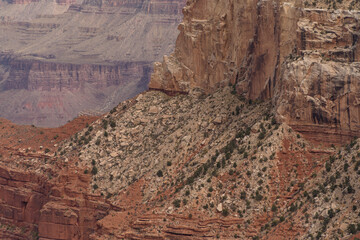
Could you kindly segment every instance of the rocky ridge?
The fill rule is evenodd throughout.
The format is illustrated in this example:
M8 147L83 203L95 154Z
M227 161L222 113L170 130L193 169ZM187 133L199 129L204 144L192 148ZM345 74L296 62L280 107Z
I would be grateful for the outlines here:
M359 220L358 196L360 187L356 177L359 173L359 141L355 140L342 148L310 139L295 131L285 123L278 123L272 112L271 101L248 101L237 94L232 87L225 87L212 94L206 94L200 89L193 89L190 94L171 97L161 92L150 91L122 103L94 123L73 129L72 136L60 134L63 130L55 130L50 136L47 130L34 127L24 130L38 133L48 145L40 146L41 142L28 148L3 148L1 162L7 168L2 171L0 188L10 193L15 190L10 201L7 194L1 194L1 207L22 213L21 203L32 196L31 187L36 181L31 179L43 179L43 204L26 204L25 212L30 211L36 220L26 221L26 215L18 215L22 224L14 214L7 214L1 217L1 236L9 236L13 239L26 239L33 234L45 239L249 239L270 239L349 238L357 233ZM11 184L19 173L26 177L25 186L19 185L14 189ZM28 146L35 138L28 134L29 139L22 139L18 146ZM9 139L11 126L4 125L3 138Z

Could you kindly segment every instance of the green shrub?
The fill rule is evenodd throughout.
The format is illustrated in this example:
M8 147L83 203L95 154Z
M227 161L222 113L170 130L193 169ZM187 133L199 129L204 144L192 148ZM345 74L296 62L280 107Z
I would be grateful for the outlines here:
M173 201L173 204L175 208L179 208L181 204L181 200L177 199Z
M246 192L244 191L242 191L240 195L240 198L244 200L246 199Z
M356 224L349 224L347 228L348 233L351 234L356 234L357 230L356 226L354 225Z
M273 203L271 210L272 212L276 212L277 210L277 206L274 204Z
M98 173L98 170L96 166L93 166L92 170L91 171L92 174L95 175Z
M162 170L159 170L157 173L158 178L159 177L163 177L163 173Z
M225 218L226 217L229 215L229 210L226 208L224 208L222 212L222 214Z

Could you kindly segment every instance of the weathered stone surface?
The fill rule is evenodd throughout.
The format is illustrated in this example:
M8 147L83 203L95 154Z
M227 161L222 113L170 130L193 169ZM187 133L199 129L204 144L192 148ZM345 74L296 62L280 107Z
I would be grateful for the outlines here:
M359 84L360 76L360 63L354 63L350 64L344 63L323 61L319 59L305 58L306 59L288 63L282 77L281 91L279 88L279 95L276 102L278 114L298 131L306 133L310 137L317 141L336 142L341 143L349 140L355 136L360 136L360 88Z
M323 10L304 10L298 24L298 35L299 47L297 55L290 56L283 65L275 93L274 103L277 107L277 112L281 118L287 122L297 130L304 133L310 138L317 141L333 142L342 143L349 140L355 136L360 136L360 109L359 105L360 95L360 53L360 43L358 39L360 34L359 20L360 14L356 12L341 11L333 13Z
M30 137L16 138L17 149L0 148L6 155L7 164L23 166L23 171L0 170L0 221L20 226L24 219L23 202L28 199L29 212L35 212L35 224L24 222L32 226L38 225L41 239L201 239L308 239L314 237L327 239L354 238L354 228L359 223L360 211L359 155L360 141L354 140L344 147L328 146L331 141L342 143L359 132L358 103L359 94L358 23L358 12L305 9L293 1L215 1L189 1L187 12L192 12L190 31L183 31L183 37L192 40L182 49L200 49L195 57L189 53L189 69L175 55L170 56L163 67L170 69L166 74L171 78L165 92L190 90L188 94L176 94L175 98L156 91L146 92L136 99L124 102L90 126L58 145L57 156L49 160L51 154L26 153L29 147L21 144ZM216 30L225 35L237 30L229 26L230 32L222 29L221 20L241 18L247 16L256 16L256 25L249 20L250 49L246 53L234 51L245 63L244 68L233 67L240 75L232 73L227 60L230 44L240 48L242 39L216 37ZM209 69L201 69L203 56L213 51L219 66L207 77ZM20 234L0 227L0 238L22 239ZM41 180L44 173L60 173L50 181L50 175L46 184ZM234 89L250 98L260 97L262 101L248 101L236 94ZM216 89L233 79L237 86ZM186 80L192 73L199 86ZM121 2L130 7L136 5L139 1ZM209 82L196 76L196 71L208 78ZM216 78L217 73L236 77ZM25 169L30 169L38 174L29 175ZM202 88L207 91L195 91L193 86ZM13 155L19 156L21 161L13 161ZM238 27L244 30L246 21L239 21L244 24ZM49 184L50 192L41 189ZM166 85L158 81L160 90ZM46 201L40 202L45 192ZM174 89L177 84L185 88ZM202 45L208 45L207 53ZM4 133L2 140L8 141ZM100 196L107 199L105 203Z
M39 176L33 173L27 173L20 170L10 170L3 166L0 166L0 178L7 179L7 182L0 182L0 217L1 223L6 223L17 226L16 225L31 229L38 232L40 238L49 239L88 239L88 237L93 231L94 225L100 216L105 216L109 208L100 198L91 200L87 195L76 191L80 187L86 187L88 178L80 176L67 176L59 179L59 187L48 181L43 176ZM75 184L71 194L63 186L69 184ZM0 238L7 238L0 230ZM13 236L12 239L22 239L21 236Z
M184 10L184 20L179 28L181 32L177 40L175 52L169 56L165 56L162 63L156 63L150 84L150 88L170 91L188 92L192 89L200 87L209 93L228 83L235 84L233 89L251 99L259 98L264 99L272 98L277 110L278 118L284 120L296 129L314 139L325 138L327 142L341 142L360 135L359 129L359 75L360 47L359 12L343 10L333 11L322 9L312 9L304 8L304 3L299 1L218 1L192 0ZM347 6L351 1L344 1L343 5Z
M299 12L297 7L302 1L242 1L219 1L191 0L184 9L184 22L179 26L180 34L177 40L175 52L170 56L165 56L162 63L156 63L150 84L150 88L172 91L183 91L188 92L191 88L198 87L210 92L221 86L229 83L238 84L238 88L250 98L254 99L262 96L271 97L277 74L276 68L284 57L292 52L296 41L296 25Z

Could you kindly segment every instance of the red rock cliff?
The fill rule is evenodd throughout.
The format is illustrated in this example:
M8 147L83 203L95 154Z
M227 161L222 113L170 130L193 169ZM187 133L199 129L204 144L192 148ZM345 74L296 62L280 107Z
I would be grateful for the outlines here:
M60 174L56 180L51 182L43 176L21 170L16 170L6 167L0 167L0 219L2 223L12 226L22 227L23 233L18 235L8 229L0 230L0 238L4 239L28 239L23 237L26 231L30 231L32 236L38 236L42 239L88 239L90 234L94 231L96 221L104 217L108 213L109 207L100 197L93 196L86 193L89 182L89 178L81 174Z

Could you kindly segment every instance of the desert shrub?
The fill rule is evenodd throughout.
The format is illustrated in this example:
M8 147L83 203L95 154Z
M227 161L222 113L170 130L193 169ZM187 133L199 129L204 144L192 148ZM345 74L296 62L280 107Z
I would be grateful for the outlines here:
M173 201L173 204L175 208L179 208L181 204L181 200L177 199Z
M163 173L162 170L158 170L157 174L155 174L159 177L163 177Z
M95 175L98 173L98 170L96 166L93 166L92 170L91 171L92 174Z

